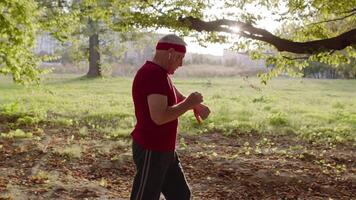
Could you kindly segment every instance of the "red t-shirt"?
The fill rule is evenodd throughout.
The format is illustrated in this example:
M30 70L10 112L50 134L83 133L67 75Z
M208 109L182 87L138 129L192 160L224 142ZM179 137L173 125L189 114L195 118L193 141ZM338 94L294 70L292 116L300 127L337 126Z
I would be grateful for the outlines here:
M153 122L150 115L147 98L150 94L159 94L167 96L168 106L173 106L178 102L172 82L168 75L167 71L158 65L148 60L137 72L134 79L132 89L132 94L135 110L135 114L137 121L135 128L131 134L134 141L146 149L163 152L168 151L175 151L177 129L178 123L178 119L169 122L162 125L158 125Z

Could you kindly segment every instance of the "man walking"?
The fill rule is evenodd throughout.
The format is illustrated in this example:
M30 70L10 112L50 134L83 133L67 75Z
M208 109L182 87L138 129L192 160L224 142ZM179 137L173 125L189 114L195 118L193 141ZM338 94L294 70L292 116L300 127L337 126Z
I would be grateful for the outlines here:
M203 96L197 92L192 93L187 97L183 96L175 87L170 79L169 75L174 73L182 64L186 49L186 44L180 37L171 34L163 37L158 41L155 54L152 61L147 61L138 71L134 79L132 89L132 95L134 103L137 122L132 134L133 143L132 141L133 159L137 170L134 180L131 195L131 200L158 200L162 192L167 200L186 200L190 199L191 193L176 151L175 151L178 121L178 117L182 115L189 110L193 110L197 120L206 119L210 112L209 108L202 104L203 100Z

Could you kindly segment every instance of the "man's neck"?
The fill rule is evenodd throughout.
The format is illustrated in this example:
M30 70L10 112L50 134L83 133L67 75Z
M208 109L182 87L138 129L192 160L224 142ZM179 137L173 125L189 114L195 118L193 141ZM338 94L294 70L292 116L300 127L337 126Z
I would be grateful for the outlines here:
M159 59L159 58L155 56L152 61L154 63L158 65L163 68L163 69L167 71L168 69L165 62L161 59Z

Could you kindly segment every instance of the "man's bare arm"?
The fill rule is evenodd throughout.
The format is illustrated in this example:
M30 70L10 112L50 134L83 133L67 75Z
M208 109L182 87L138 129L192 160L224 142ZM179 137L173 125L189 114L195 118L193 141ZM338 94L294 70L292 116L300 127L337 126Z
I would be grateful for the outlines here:
M201 103L197 105L193 108L194 110L194 114L198 121L200 122L200 119L197 118L200 117L204 120L209 116L210 112L210 109L205 105ZM175 91L178 101L179 102L183 101L186 97L181 93L180 94L179 90L174 87Z
M178 102L179 102L183 101L186 97L181 93L180 93L178 89L177 90L175 86L174 88L177 98Z
M162 95L158 94L152 94L147 97L148 104L151 118L157 125L161 125L174 120L185 113L187 111L194 108L196 105L200 104L203 100L203 99L200 93L196 92L191 94L186 98L184 100L177 104L172 106L168 106L168 103L167 96Z

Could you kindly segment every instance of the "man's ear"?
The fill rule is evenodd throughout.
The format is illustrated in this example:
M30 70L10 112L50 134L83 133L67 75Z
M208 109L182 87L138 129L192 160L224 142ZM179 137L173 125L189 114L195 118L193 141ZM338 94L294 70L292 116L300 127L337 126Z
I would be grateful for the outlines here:
M175 49L171 48L167 50L168 54L168 59L171 59L172 57L172 53L175 51L173 50Z

